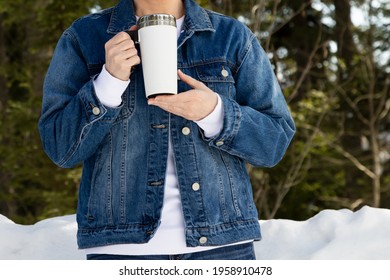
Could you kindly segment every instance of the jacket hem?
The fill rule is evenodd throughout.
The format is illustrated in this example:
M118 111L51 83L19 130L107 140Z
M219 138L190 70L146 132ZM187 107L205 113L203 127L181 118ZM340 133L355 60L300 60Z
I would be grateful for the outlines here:
M260 223L256 220L250 220L207 227L197 228L186 228L185 232L186 236L186 242L188 247L208 246L217 246L226 245L247 240L261 240ZM77 233L77 240L79 249L84 249L112 245L133 243L138 244L147 243L153 236L150 230L129 228L120 228L119 226L114 228L92 229L79 229ZM207 242L204 241L206 237Z

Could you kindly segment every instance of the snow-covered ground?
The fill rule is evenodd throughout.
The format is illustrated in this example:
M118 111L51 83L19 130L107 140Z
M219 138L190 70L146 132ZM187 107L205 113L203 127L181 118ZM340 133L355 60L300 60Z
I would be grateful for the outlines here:
M263 236L263 240L255 243L257 259L262 260L333 260L337 259L352 260L390 260L390 210L365 207L355 213L349 210L326 210L306 221L276 220L260 221ZM80 260L85 259L84 252L77 249L75 234L77 226L75 220L75 215L63 216L44 220L30 226L19 225L0 214L0 260Z

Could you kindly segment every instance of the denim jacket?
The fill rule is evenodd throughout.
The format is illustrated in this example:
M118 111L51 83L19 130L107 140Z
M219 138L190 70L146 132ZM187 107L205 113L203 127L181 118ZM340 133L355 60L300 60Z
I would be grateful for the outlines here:
M60 167L69 168L81 162L83 166L77 214L79 248L84 248L125 243L144 243L151 239L159 226L163 198L169 136L172 143L185 223L185 232L187 247L223 245L240 241L261 238L256 207L253 201L250 180L245 167L246 162L256 166L271 167L281 160L295 131L295 126L267 56L255 37L245 26L234 19L203 9L193 0L185 0L186 15L182 33L178 42L178 69L206 84L210 89L219 94L223 103L224 121L222 132L212 138L207 138L195 123L168 113L155 106L148 106L145 96L142 71L142 63L135 68L130 77L131 82L122 97L122 104L115 108L106 107L100 103L94 91L93 80L100 72L105 62L105 43L119 32L127 30L136 23L132 0L122 0L117 6L82 18L74 22L62 35L56 48L45 79L42 112L39 125L43 146L49 157ZM183 82L178 80L178 93L191 89Z

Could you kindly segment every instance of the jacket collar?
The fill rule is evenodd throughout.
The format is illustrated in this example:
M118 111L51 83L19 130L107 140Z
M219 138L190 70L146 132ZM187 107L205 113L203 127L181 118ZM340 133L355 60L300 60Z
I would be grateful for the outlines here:
M121 0L113 9L110 21L107 32L115 34L122 31L128 30L132 26L136 24L136 19L134 7L132 0ZM186 28L190 31L215 31L215 30L210 20L208 13L202 8L193 0L183 0L185 4L186 11L185 22Z

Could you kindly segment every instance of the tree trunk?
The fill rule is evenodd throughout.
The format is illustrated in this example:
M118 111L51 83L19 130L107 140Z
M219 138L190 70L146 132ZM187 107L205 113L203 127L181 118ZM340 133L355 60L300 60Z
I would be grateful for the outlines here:
M5 39L3 25L3 14L0 13L0 112L4 114L5 103L6 105L8 95L7 90L6 84L6 80L3 74L5 70L6 69L3 69L4 65L6 65L5 43Z
M351 80L354 74L352 66L353 64L353 57L356 53L356 49L353 41L352 32L353 25L351 19L351 11L350 0L334 0L336 25L334 29L335 35L335 39L337 43L338 71L338 85L345 85L350 78ZM358 133L361 129L361 123L356 120L356 116L354 111L348 103L346 98L354 98L350 96L345 97L343 96L340 101L340 111L347 117L344 125L345 131L341 139L341 145L343 150L352 155L356 155L358 150L360 152L360 134ZM348 197L352 196L356 189L357 179L362 174L353 166L344 165L345 179L345 196Z
M353 31L352 33L353 25L351 19L351 9L350 0L334 0L333 2L335 6L336 27L335 28L337 44L338 44L338 57L344 59L347 69L352 65L353 56L356 52L356 48L353 39Z

